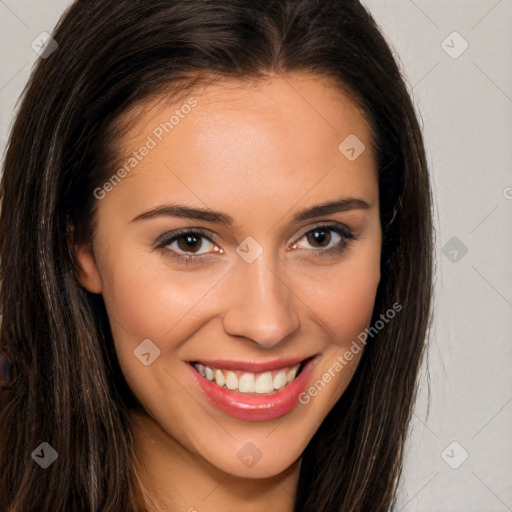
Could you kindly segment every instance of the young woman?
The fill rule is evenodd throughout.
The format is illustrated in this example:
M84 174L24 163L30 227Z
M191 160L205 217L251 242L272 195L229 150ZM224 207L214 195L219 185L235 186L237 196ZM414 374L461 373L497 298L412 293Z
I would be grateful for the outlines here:
M395 60L369 13L356 0L172 0L132 1L78 0L71 6L52 35L54 41L33 72L13 126L2 175L0 224L2 389L0 393L0 510L7 512L50 511L287 511L291 512L386 511L392 507L430 318L432 286L432 234L430 189L422 139L415 112Z

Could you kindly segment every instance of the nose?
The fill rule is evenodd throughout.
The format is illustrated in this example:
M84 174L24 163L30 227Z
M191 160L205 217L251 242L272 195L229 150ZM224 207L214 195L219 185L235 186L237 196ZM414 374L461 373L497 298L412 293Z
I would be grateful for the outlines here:
M296 299L283 274L262 255L250 264L241 259L230 273L227 292L229 303L224 315L223 322L226 333L230 335L248 338L263 348L272 348L297 330L300 324L300 319L296 307Z

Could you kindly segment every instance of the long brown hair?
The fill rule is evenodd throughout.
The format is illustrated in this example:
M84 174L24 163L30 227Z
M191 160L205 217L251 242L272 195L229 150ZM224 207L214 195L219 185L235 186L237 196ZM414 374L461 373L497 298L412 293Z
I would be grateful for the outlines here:
M351 383L304 451L295 507L295 512L386 511L392 506L402 465L402 452L417 385L418 369L423 355L431 316L433 242L430 186L421 133L417 118L397 63L370 14L357 0L76 0L61 19L52 36L60 46L37 63L26 88L10 136L1 182L0 245L1 313L0 347L16 362L17 380L9 389L0 390L0 510L5 512L106 511L125 512L145 509L137 479L128 412L135 400L120 370L102 297L87 292L79 285L72 243L92 233L95 201L93 190L111 177L121 114L151 97L164 94L174 98L212 77L252 80L305 70L333 80L357 102L372 124L379 172L380 212L383 235L381 274L372 323L397 303L403 307L399 317L371 336ZM58 459L45 470L33 461L31 453L44 441L57 451Z

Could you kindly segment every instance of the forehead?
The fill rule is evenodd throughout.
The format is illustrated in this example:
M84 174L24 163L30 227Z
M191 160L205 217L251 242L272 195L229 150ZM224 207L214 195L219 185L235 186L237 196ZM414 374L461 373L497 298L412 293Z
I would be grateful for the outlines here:
M202 80L197 81L200 85L187 90L163 92L155 97L137 104L121 116L119 123L125 126L122 141L129 150L132 143L147 135L148 131L157 119L168 120L166 113L179 110L186 105L188 100L193 97L199 102L199 108L194 108L194 116L189 116L196 120L196 125L207 123L209 117L221 115L232 118L249 116L269 119L281 117L282 121L291 120L303 120L306 124L301 127L310 135L316 131L317 125L322 122L333 131L339 131L342 124L357 129L362 136L371 134L371 125L364 111L346 90L335 83L333 79L308 72L296 72L291 74L243 81L236 79L208 75ZM373 140L367 136L368 141L373 144Z
M133 153L151 141L151 148L116 189L116 194L125 193L134 206L145 207L148 200L167 202L174 197L217 206L230 203L237 197L248 207L261 207L261 199L275 198L277 207L284 200L291 206L292 200L308 194L312 200L317 196L322 199L337 198L341 195L362 195L375 200L377 179L370 126L358 105L344 92L326 79L305 72L248 83L225 80L195 89L177 99L164 96L140 105L127 116L128 129L119 142L119 165L125 164ZM357 152L365 148L356 160L347 159L346 140L358 143Z

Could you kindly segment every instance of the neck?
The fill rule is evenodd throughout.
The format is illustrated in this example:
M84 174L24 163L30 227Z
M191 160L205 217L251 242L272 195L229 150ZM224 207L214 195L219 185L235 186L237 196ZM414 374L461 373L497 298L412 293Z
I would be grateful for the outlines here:
M140 466L139 477L144 495L152 512L176 511L191 512L224 512L228 510L237 510L237 512L267 512L272 509L284 512L293 512L294 502L300 471L300 460L278 475L267 478L252 479L238 477L220 470L196 453L190 451L169 435L148 414L132 411L131 415L135 453Z

